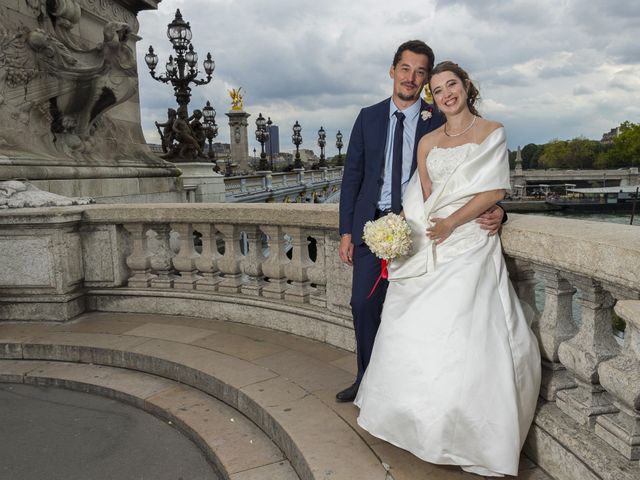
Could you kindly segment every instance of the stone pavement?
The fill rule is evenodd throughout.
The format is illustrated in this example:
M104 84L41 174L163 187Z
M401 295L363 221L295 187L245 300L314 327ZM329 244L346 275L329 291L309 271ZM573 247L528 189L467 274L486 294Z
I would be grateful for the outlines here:
M429 480L478 479L456 467L429 464L363 431L356 425L357 409L354 405L335 403L335 392L351 384L355 373L355 358L352 353L289 334L235 323L175 316L105 313L87 313L69 323L0 323L0 374L0 381L58 386L97 393L124 401L172 422L198 445L223 478L238 480L278 479L387 480ZM548 476L523 456L518 480L549 480Z
M210 480L218 478L198 447L170 425L145 412L116 400L66 389L7 383L0 385L0 423L2 430L0 437L0 478L22 480L111 480L116 479L139 480L143 479L164 480Z

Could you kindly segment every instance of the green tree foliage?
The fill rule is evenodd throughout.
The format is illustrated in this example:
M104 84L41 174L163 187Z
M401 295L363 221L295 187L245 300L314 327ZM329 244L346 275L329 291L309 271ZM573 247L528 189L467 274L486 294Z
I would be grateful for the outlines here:
M538 160L539 166L546 168L579 169L588 169L593 168L595 162L602 150L600 142L582 137L567 141L559 140L554 140L545 145L542 154Z
M626 121L620 125L620 134L613 139L613 143L600 155L599 155L595 164L596 168L616 168L634 166L640 166L640 124L636 124Z
M523 169L535 169L539 168L539 160L544 150L544 145L539 145L531 143L523 147L521 151L523 165Z

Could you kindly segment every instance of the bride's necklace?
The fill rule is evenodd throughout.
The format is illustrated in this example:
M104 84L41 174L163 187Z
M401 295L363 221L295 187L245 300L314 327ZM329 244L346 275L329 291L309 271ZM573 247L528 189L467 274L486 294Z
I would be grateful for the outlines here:
M474 115L472 121L464 130L459 133L455 134L451 134L447 132L447 125L445 122L444 132L446 136L451 137L457 137L462 135L469 131L474 125L476 120L477 116Z

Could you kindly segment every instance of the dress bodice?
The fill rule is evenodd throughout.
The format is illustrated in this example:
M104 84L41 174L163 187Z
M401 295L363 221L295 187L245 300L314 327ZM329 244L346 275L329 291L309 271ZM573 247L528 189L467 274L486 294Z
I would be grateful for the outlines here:
M436 184L446 180L460 163L466 159L469 152L478 145L474 143L467 143L459 146L445 148L433 147L426 159L428 173L432 182Z

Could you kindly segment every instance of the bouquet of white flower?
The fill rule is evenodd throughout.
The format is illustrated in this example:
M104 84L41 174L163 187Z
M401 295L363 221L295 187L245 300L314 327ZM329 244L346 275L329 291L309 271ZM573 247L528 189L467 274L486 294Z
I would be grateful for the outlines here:
M389 214L374 221L368 221L364 227L363 239L373 253L379 258L388 261L402 255L406 255L409 251L411 246L411 231L410 227L403 217L393 213Z

